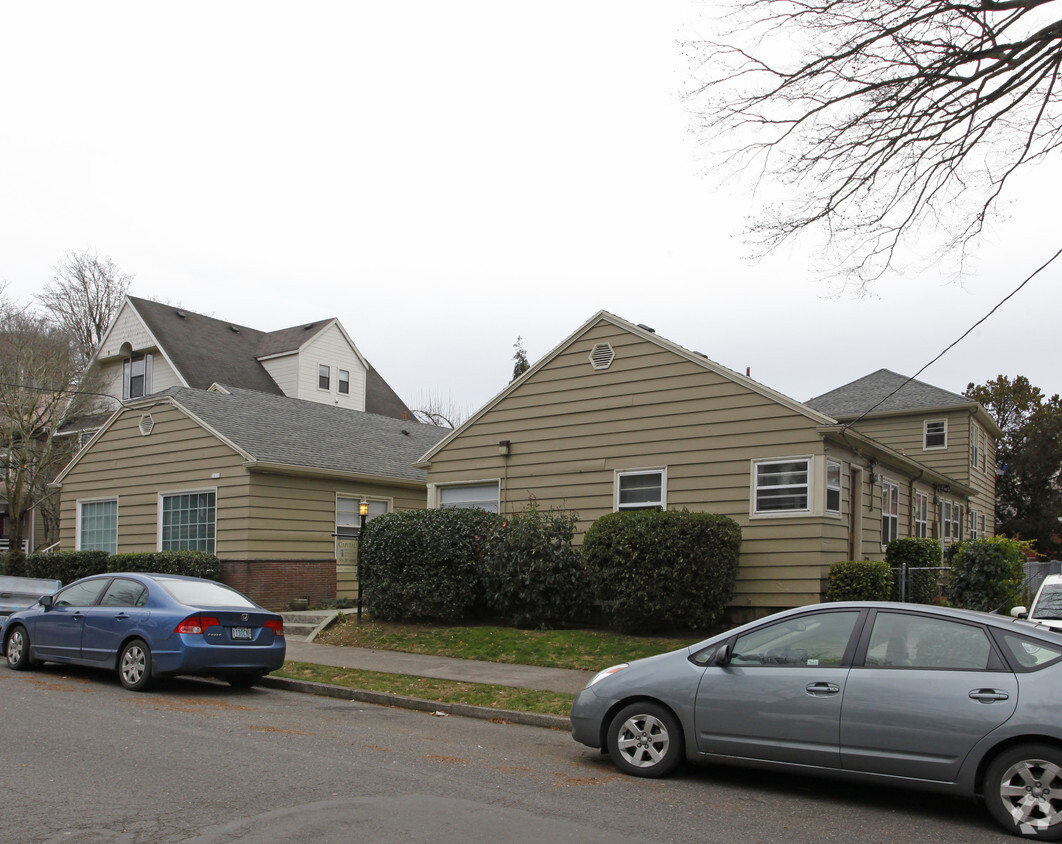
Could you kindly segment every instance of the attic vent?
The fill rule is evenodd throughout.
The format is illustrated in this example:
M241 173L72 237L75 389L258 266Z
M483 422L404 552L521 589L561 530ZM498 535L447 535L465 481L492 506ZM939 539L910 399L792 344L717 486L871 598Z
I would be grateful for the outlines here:
M178 317L182 319L186 319L187 317L185 313L179 310L175 311L175 312Z
M645 324L640 323L636 326L650 333L655 334L655 329Z
M146 436L151 433L155 424L150 414L144 414L141 418L139 424L139 429L142 436Z
M609 343L603 343L595 346L590 354L589 359L594 370L603 370L608 369L615 357L615 352Z
M240 333L240 329L238 327L230 325L230 330L235 333L239 334Z

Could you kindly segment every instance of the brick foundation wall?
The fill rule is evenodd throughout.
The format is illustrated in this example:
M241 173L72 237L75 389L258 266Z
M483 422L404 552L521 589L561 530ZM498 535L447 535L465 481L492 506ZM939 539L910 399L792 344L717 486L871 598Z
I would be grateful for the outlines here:
M221 560L221 581L245 594L265 608L276 611L289 609L292 599L304 597L308 598L310 606L336 600L336 561L270 560L236 561Z

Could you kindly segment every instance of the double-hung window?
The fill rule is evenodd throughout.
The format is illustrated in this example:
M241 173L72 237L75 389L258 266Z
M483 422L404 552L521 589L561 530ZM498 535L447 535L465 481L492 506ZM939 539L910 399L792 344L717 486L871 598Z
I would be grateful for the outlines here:
M324 390L330 390L330 367L327 365L319 364L318 383L319 389Z
M841 463L833 460L827 460L826 465L826 512L839 514L841 507Z
M653 470L619 471L616 475L616 496L615 507L616 511L655 509L666 510L666 469L654 469Z
M942 449L947 447L947 424L946 420L931 420L925 422L924 431L924 450L937 449Z
M929 534L928 527L928 509L929 497L927 493L923 492L916 492L914 503L914 536L920 538L927 538Z
M949 544L961 541L961 512L959 503L948 500L943 500L940 505L941 537L942 543Z
M811 480L811 458L794 459L755 461L753 465L753 492L754 514L766 514L805 513L809 511Z
M987 472L987 456L986 451L987 445L986 434L979 426L973 425L970 438L971 446L971 468L979 470L982 472Z
M133 353L130 358L123 363L123 399L129 399L143 397L151 393L152 354Z
M337 376L337 389L339 394L349 394L350 390L350 378L348 370L340 369L339 368Z
M78 550L102 550L114 555L117 551L117 530L118 502L116 498L102 500L78 502L77 546Z
M160 550L194 550L213 554L215 550L216 520L216 491L210 490L164 494L160 495Z
M882 526L881 545L886 546L890 542L898 537L899 511L899 485L887 479L882 479L882 497L881 502Z

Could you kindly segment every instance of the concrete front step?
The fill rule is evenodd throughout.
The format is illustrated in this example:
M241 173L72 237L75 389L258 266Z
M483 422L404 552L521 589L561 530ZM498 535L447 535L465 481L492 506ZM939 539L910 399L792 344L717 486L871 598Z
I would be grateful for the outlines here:
M337 615L337 611L300 611L280 613L284 619L285 635L289 640L306 641L312 641L320 631L326 627Z

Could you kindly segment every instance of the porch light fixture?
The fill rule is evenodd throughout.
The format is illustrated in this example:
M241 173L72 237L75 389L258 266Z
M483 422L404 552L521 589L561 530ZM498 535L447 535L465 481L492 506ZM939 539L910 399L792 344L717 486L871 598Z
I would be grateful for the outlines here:
M498 451L501 456L509 456L511 453L511 442L508 440L503 440L498 443Z
M369 512L369 502L362 500L359 504L359 514L363 521L362 526L364 526L364 520L367 516Z

